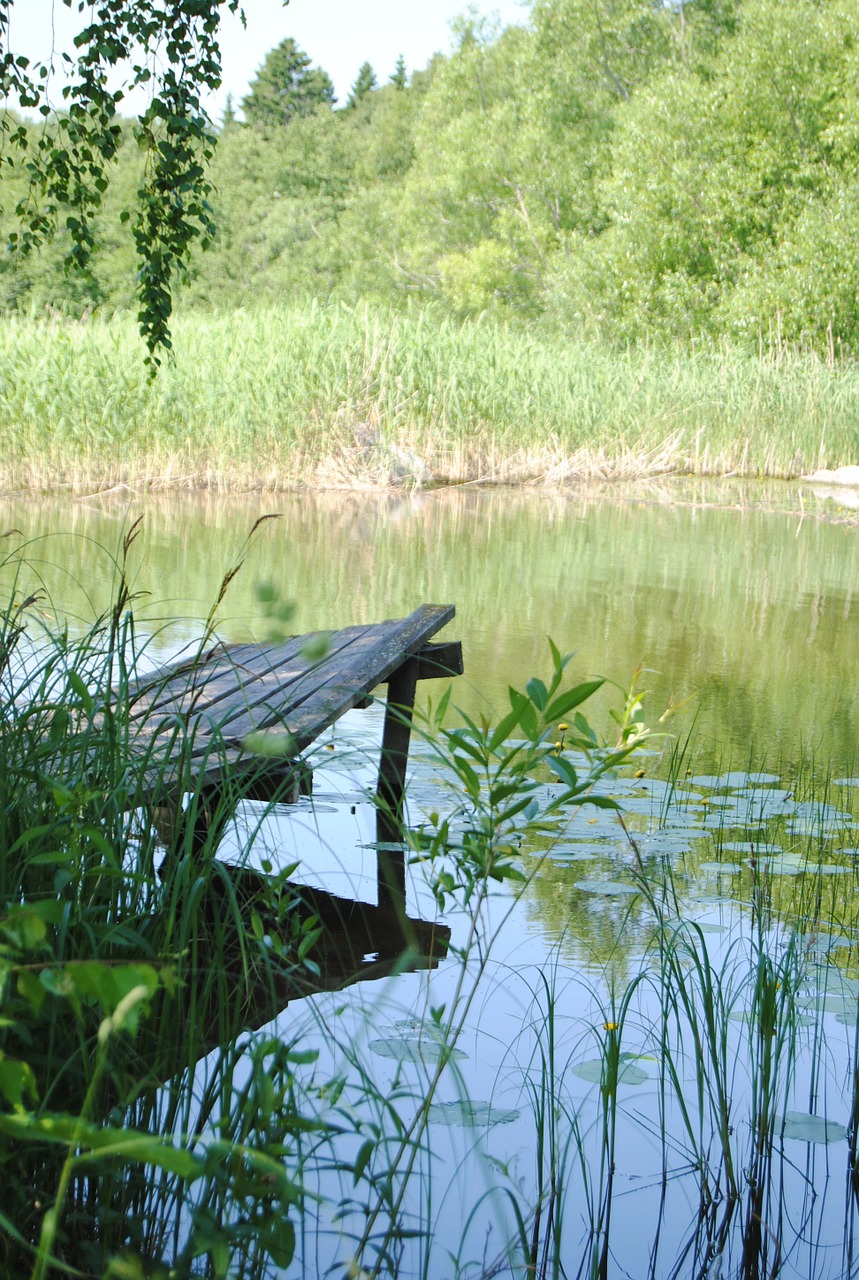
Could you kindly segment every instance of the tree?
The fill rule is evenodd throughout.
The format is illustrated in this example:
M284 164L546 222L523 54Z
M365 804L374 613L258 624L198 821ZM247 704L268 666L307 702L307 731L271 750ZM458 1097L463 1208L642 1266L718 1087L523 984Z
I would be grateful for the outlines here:
M144 85L152 91L148 107L137 117L138 144L146 159L133 210L124 211L123 220L130 223L138 259L138 319L153 370L170 346L169 324L174 286L185 274L192 243L206 247L214 231L209 204L210 185L205 173L216 143L211 123L202 104L202 94L221 85L219 26L223 11L238 12L240 0L103 0L96 11L82 5L84 25L75 40L76 56L63 55L70 77L62 91L62 111L56 111L48 96L49 68L15 55L9 48L10 21L15 0L0 0L0 87L10 105L38 111L44 119L42 129L29 128L9 111L0 115L0 134L12 145L3 158L13 164L16 151L30 174L27 191L15 204L19 227L9 235L9 248L26 258L63 227L70 237L65 265L86 272L94 245L93 218L102 203L121 138L118 108L127 93ZM112 88L117 72L124 77L120 90Z
M267 127L285 126L297 117L306 116L321 108L333 106L336 100L332 81L324 70L312 66L310 59L292 38L287 38L268 53L251 86L249 94L242 100L242 108L249 123Z
M364 98L368 96L377 86L377 80L374 70L369 62L364 62L359 69L358 75L351 89L346 105L345 110L354 110Z
M404 90L407 86L407 74L405 60L401 53L397 59L394 71L390 78L390 82L397 90Z
M221 124L221 131L223 132L236 126L237 124L237 116L233 97L232 93L228 93L226 99L225 107Z

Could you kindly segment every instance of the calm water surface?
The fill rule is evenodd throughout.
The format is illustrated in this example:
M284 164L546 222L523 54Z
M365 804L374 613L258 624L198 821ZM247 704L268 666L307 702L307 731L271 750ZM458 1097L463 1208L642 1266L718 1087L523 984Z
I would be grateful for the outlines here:
M25 548L19 588L41 587L58 610L87 619L110 604L116 556L124 533L139 515L144 518L129 560L139 616L159 632L152 652L162 652L199 631L228 568L245 561L219 612L221 633L231 639L264 636L268 625L255 596L257 583L270 582L296 606L292 627L299 632L403 615L424 601L455 602L458 614L450 632L463 640L467 676L457 686L457 701L469 708L506 703L506 686L547 670L547 635L565 652L574 651L573 675L601 674L626 687L637 666L646 668L647 708L655 720L672 696L687 703L672 727L682 735L694 722L697 747L724 761L771 760L782 766L810 753L841 771L852 764L857 708L855 650L859 612L859 525L828 503L796 488L692 484L617 490L583 497L526 492L441 491L411 496L343 493L281 497L195 497L5 500L1 507L8 554L7 582ZM245 541L258 516L274 512L279 518L260 526L249 548Z
M459 1054L441 1084L396 1244L400 1274L438 1277L524 1274L522 1257L510 1261L506 1241L534 1239L536 1186L558 1177L555 1226L543 1222L541 1239L555 1239L566 1275L756 1277L835 1280L854 1274L855 1187L849 1175L848 1142L857 1021L855 748L859 579L854 519L809 491L690 484L585 495L465 491L409 495L314 495L282 499L168 498L4 502L8 584L44 590L44 607L82 621L109 607L117 551L133 519L145 517L129 560L141 626L158 661L198 634L226 571L244 560L218 615L226 639L262 638L270 624L257 601L256 585L271 582L296 608L290 628L301 631L400 616L425 601L455 602L466 667L454 697L469 713L506 705L506 687L548 671L547 635L568 652L574 678L601 673L624 688L641 665L654 720L672 697L686 703L670 725L680 741L692 732L689 774L672 790L657 756L645 757L643 779L628 769L608 787L625 805L633 847L611 811L581 809L524 851L531 882L518 903L503 886L491 898L467 961L294 1004L267 1030L319 1048L318 1077L345 1073L357 1097L368 1079L407 1125L434 1067L427 1011L460 1009ZM336 893L371 901L375 892L373 813L362 792L371 782L382 716L378 708L346 718L317 749L314 801L262 820L254 856L303 865L299 875ZM696 1060L694 1023L675 1011L667 1025L653 905L636 892L635 870L670 888L662 904L686 942L690 991L703 969L721 977L724 1042L741 1199L728 1217L718 1144ZM762 1057L755 979L763 953L786 965L795 951L803 959L788 1053L781 1023L774 1039L792 1064L771 1094L777 1135L765 1178L755 1161L754 1115ZM317 1173L324 1200L301 1242L301 1269L312 1275L347 1257L365 1219L358 1188L326 1166ZM444 779L418 743L409 800L413 825L445 804ZM616 1023L625 1055L617 1088L615 1147L608 1160L599 1070ZM418 868L409 886L409 913L434 919L435 904ZM261 819L249 803L226 841L225 856ZM470 916L452 909L447 915L456 949L470 944ZM798 776L838 779L823 793L799 793ZM707 1204L701 1204L701 1168L711 1169ZM258 517L275 512L250 542L245 540ZM603 730L611 696L591 716ZM669 1089L662 1068L668 1053L675 1073ZM810 1115L835 1127L809 1132Z

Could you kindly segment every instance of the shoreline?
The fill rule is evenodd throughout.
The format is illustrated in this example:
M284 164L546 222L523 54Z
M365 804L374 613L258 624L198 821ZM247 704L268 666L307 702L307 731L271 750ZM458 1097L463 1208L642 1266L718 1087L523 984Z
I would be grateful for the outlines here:
M261 486L170 485L122 481L93 487L0 490L0 506L15 507L35 499L47 505L67 500L80 507L92 504L107 507L144 503L149 506L170 508L176 503L206 507L214 503L218 508L250 505L267 500L339 506L344 500L360 505L377 503L403 505L465 501L610 502L707 510L761 511L852 526L859 523L859 488L807 479L755 478L732 476L704 476L674 473L617 479L601 477L564 485L541 483L517 484L468 483L420 487L371 485L340 486L294 485L277 489Z

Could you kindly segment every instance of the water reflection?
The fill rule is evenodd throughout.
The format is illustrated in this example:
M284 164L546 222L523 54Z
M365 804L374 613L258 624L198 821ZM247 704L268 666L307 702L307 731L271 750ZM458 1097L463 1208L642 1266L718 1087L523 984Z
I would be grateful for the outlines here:
M425 600L455 601L471 693L457 688L457 698L475 710L484 698L500 706L508 686L546 667L546 634L575 655L575 675L600 673L625 685L639 663L646 667L652 712L659 713L672 693L691 700L685 726L695 719L696 740L716 757L744 765L751 750L783 765L808 752L850 771L859 693L852 677L859 577L855 523L824 520L808 501L800 508L791 489L707 488L699 483L654 494L651 488L585 496L518 492L444 491L415 495L302 494L287 498L199 496L3 502L3 527L23 531L7 539L6 589L16 572L21 590L40 586L63 613L84 618L110 606L113 555L133 517L145 516L134 583L138 610L154 633L157 653L199 631L229 567L245 559L221 610L221 630L228 639L258 638L267 628L254 588L269 581L297 605L293 628L303 631L403 615ZM281 517L260 530L252 548L244 546L255 519L274 509ZM18 547L24 547L25 567L18 567Z

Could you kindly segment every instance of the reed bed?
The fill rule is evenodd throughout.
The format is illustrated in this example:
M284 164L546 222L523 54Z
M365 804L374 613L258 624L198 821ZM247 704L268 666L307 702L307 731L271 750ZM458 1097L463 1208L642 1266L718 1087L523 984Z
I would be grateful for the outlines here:
M266 310L183 314L175 323L174 358L153 381L148 379L132 317L119 315L111 320L7 317L0 340L0 484L4 489L107 488L117 485L274 490L300 486L344 487L425 486L468 483L570 485L586 480L681 474L789 477L855 462L855 424L859 407L859 375L854 367L783 349L755 358L729 350L676 348L615 350L544 329L516 327L485 318L460 322L433 308L400 314L378 308L312 303Z

